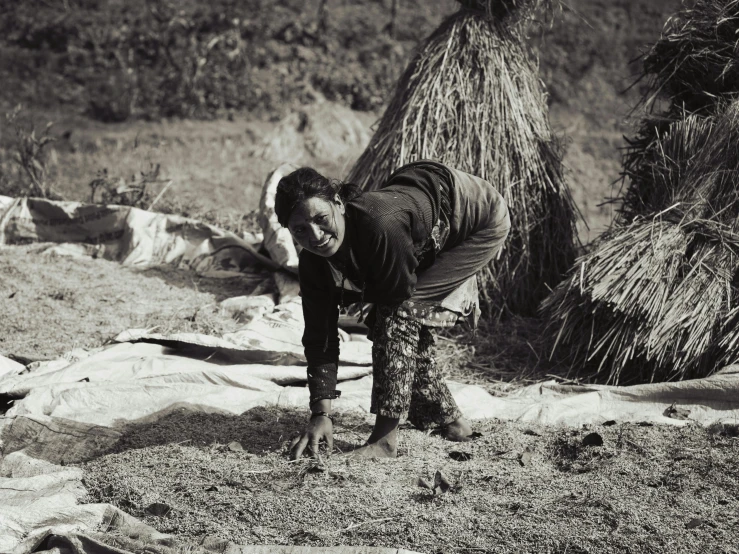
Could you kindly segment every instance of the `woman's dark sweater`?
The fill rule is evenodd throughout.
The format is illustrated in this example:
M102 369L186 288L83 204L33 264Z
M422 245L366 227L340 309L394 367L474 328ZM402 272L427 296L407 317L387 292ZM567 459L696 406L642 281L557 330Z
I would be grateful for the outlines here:
M378 191L366 192L346 203L346 231L341 250L331 258L325 258L303 249L299 258L299 273L305 325L303 340L310 384L311 375L332 373L335 377L339 354L338 319L340 301L347 305L361 300L368 303L399 304L413 297L416 287L417 275L433 265L436 254L433 247L429 248L429 237L442 209L450 223L450 233L440 254L459 244L489 219L500 220L506 234L509 224L505 202L489 183L436 162L424 161L401 167L389 179L386 185ZM338 287L328 262L340 269L346 279L361 289L361 293Z

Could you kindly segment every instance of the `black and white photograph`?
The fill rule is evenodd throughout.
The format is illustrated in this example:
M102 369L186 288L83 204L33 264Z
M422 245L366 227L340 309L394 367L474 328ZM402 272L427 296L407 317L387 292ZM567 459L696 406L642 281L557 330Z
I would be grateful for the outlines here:
M0 554L739 554L739 0L0 0Z

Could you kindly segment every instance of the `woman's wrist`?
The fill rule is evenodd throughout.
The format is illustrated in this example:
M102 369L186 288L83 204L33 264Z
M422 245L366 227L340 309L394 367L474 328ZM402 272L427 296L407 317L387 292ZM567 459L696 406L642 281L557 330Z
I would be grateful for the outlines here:
M322 399L314 402L310 405L310 411L313 413L325 412L330 414L332 406L332 399Z
M326 418L330 420L333 425L334 421L334 417L330 413L323 411L319 411L321 412L312 412L312 414L310 418L312 420L319 417Z

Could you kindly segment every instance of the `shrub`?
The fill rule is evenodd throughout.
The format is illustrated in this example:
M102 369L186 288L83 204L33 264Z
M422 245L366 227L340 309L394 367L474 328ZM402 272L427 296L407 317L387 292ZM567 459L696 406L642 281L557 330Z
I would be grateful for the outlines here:
M31 0L6 7L0 25L0 51L18 51L40 55L22 56L34 62L14 67L11 61L0 63L0 73L25 74L13 82L48 82L51 73L62 82L56 87L36 87L38 96L49 95L49 89L62 101L78 101L80 87L89 115L103 121L123 121L131 117L154 118L164 116L208 118L235 110L272 110L283 105L312 99L317 93L360 109L374 109L380 105L399 72L411 47L432 28L444 8L429 6L415 0L399 12L395 38L389 38L387 9L382 2L340 2L283 0L275 3L264 0L213 0L207 3L196 0L76 0L66 9L37 0Z
M47 163L47 147L55 139L49 134L53 123L49 122L41 133L37 134L35 127L23 120L22 111L22 105L5 114L6 123L14 132L11 159L16 167L16 171L11 173L4 169L0 177L0 183L7 194L14 196L26 196L48 198L60 198L53 190L53 183Z

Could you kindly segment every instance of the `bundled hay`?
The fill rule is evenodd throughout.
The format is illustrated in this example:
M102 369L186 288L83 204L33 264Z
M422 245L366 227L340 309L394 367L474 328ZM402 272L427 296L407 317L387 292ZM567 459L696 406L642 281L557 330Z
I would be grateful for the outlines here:
M680 379L707 375L737 358L739 289L736 280L739 262L739 102L735 102L722 113L707 119L690 117L672 124L666 133L657 134L650 151L652 165L643 164L640 175L654 183L657 189L650 205L673 201L671 206L650 216L636 216L632 223L614 230L600 240L592 252L580 258L570 275L542 305L556 339L555 349L566 348L575 366L594 373L611 383Z
M522 18L539 2L516 0L494 1L463 1L467 6L449 18L429 37L405 71L369 145L350 172L349 180L367 189L377 188L398 166L420 159L434 159L489 180L507 200L511 212L512 230L501 259L493 263L485 283L492 315L500 315L505 310L521 314L533 314L539 302L562 277L574 261L576 237L576 210L562 177L561 159L549 127L543 86L537 75L537 68L521 39ZM506 15L501 19L486 17L485 13Z
M623 157L623 165L622 178L630 183L623 196L619 216L619 222L629 224L638 217L657 213L675 204L679 196L686 197L687 191L676 190L676 186L684 186L681 176L691 171L702 146L707 142L714 127L714 117L704 117L675 110L678 113L670 113L660 117L647 118L643 123L637 137L631 140L627 139L628 145Z
M739 67L736 54L736 38L739 33L739 0L697 0L668 20L661 37L644 58L643 77L649 80L650 89L643 102L651 109L659 95L670 103L662 115L649 115L624 153L623 179L628 182L616 228L598 242L589 254L579 259L569 278L542 305L557 338L555 349L570 355L573 363L614 383L704 376L737 358L739 342L739 311L737 293L739 262L739 107Z
M510 27L527 21L536 11L542 9L548 12L554 3L554 0L458 0L463 8L479 14L483 14L487 18L506 24Z
M710 111L718 99L735 96L739 90L739 58L736 51L737 31L739 27L739 0L697 0L669 19L665 26L661 37L644 57L643 63L644 75L650 79L651 94L646 97L648 103L660 95L670 98L673 104L693 113Z
M736 53L736 38L739 33L739 0L695 0L690 7L686 7L668 20L660 38L644 56L642 79L648 81L649 88L642 102L651 110L658 96L670 103L661 115L646 117L635 139L630 141L624 157L623 182L628 183L618 221L629 224L636 217L664 210L674 202L675 192L668 187L679 181L672 178L671 171L684 172L691 163L691 153L695 153L704 139L703 132L710 132L711 121L701 121L718 113L739 94L739 58ZM677 132L672 126L677 123ZM660 167L665 162L669 167Z

